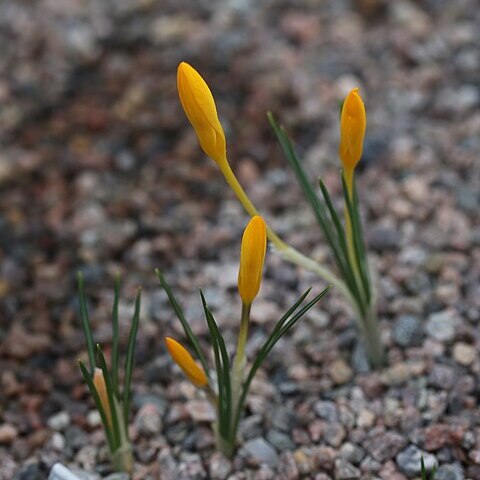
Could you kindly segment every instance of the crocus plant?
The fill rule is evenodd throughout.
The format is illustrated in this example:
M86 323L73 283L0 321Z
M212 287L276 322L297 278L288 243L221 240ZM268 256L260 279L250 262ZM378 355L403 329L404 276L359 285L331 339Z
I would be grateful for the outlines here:
M286 243L266 224L266 232L275 249L283 258L315 273L337 289L347 300L352 309L364 338L367 354L372 366L377 367L382 365L384 357L379 331L374 291L370 276L359 211L359 204L355 181L355 168L361 158L366 125L366 117L365 108L358 89L354 89L348 95L343 103L340 122L340 143L339 154L343 167L341 178L345 205L343 224L341 220L342 215L337 212L323 182L319 182L321 197L310 181L297 155L293 144L283 127L279 126L270 112L268 118L289 163L306 197L313 209L316 218L333 255L338 270L336 274L313 259L305 255ZM222 126L219 120L213 96L207 84L196 70L187 63L181 62L177 72L177 85L179 97L184 110L197 135L200 145L206 154L216 162L226 180L249 215L253 217L259 214L257 210L243 189L232 170L227 157L226 140Z
M111 456L112 464L116 471L132 473L134 464L132 450L128 435L128 423L130 403L130 388L133 370L135 343L139 323L141 291L137 293L125 360L125 368L122 391L120 390L119 371L119 297L120 283L118 277L115 282L113 311L112 316L113 337L111 359L111 368L109 369L103 352L99 344L94 345L84 289L83 276L79 272L78 281L80 311L87 348L89 363L89 368L79 359L79 365L84 379L87 384L101 418Z
M242 239L238 280L238 292L242 301L242 307L236 352L231 362L226 344L202 292L200 294L209 331L214 361L214 374L209 367L209 363L200 346L199 340L190 327L178 302L162 273L157 269L157 275L182 326L197 359L196 361L186 348L172 338L166 337L166 345L170 355L193 385L202 390L211 402L216 411L216 421L213 426L217 442L217 448L230 458L235 451L237 430L248 392L253 378L267 356L279 340L297 323L300 318L326 294L328 287L307 303L302 305L309 293L309 288L282 317L275 326L248 368L245 349L247 341L251 307L259 291L266 249L266 225L262 217L254 216L246 227Z

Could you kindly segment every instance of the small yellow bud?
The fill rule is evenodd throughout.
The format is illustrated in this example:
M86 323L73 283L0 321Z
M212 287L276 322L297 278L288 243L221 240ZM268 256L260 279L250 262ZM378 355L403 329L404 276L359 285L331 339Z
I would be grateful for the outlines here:
M181 62L178 67L177 72L177 87L180 100L184 110L198 137L201 147L207 155L220 165L226 162L226 141L224 132L218 117L214 99L208 85L196 70L186 62Z
M111 428L112 424L111 411L106 387L105 380L102 369L98 368L95 368L93 378L93 382L100 399L100 402L107 418L107 423Z
M240 264L238 278L238 290L244 304L250 305L258 293L262 277L262 273L266 250L266 226L265 222L261 216L255 215L249 222L244 232L241 245Z
M165 340L167 348L172 358L179 366L190 381L197 387L202 388L208 384L208 379L203 369L195 361L187 350L178 342L170 337L166 337Z
M354 88L346 97L342 108L340 122L340 141L339 154L344 168L346 172L353 172L353 170L361 158L366 127L366 116L365 107L359 92L359 88Z

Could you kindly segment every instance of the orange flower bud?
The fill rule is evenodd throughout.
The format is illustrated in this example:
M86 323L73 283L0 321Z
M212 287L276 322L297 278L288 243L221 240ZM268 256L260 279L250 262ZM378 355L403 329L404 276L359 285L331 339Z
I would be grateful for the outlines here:
M95 368L93 378L93 382L100 399L100 402L107 418L107 423L111 428L112 424L111 411L106 387L105 380L102 369L98 368Z
M346 97L342 108L340 122L340 141L339 154L344 168L346 172L352 172L362 155L363 145L366 127L366 116L365 107L359 92L359 88L354 88Z
M170 337L166 337L165 340L167 348L172 358L179 366L190 381L196 386L200 388L206 387L208 383L208 379L203 369L195 361L187 350L178 342Z
M257 215L250 220L244 232L241 245L240 264L238 278L238 290L244 304L251 304L258 293L260 286L266 250L266 224L262 217Z
M177 71L177 87L180 100L184 110L198 137L201 147L207 155L220 165L227 162L226 155L226 141L224 132L221 124L219 120L214 99L210 90L207 84L197 71L187 63L183 62L179 64Z

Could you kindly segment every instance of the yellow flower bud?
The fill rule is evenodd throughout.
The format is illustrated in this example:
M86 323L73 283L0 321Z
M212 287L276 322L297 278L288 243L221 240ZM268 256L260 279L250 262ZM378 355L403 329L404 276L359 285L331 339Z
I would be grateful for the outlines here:
M98 368L95 368L93 378L93 382L100 399L100 402L102 406L106 416L108 425L111 427L112 425L111 411L106 387L105 380L102 369Z
M180 100L184 110L198 137L201 147L207 155L220 165L226 162L226 141L224 132L218 117L214 99L210 90L207 84L197 71L187 63L183 62L179 64L177 71L177 87Z
M240 264L238 278L238 290L244 304L250 305L258 293L262 277L262 273L266 250L266 226L265 222L261 216L255 215L249 222L244 232L241 245Z
M165 340L167 348L172 358L179 366L190 381L196 386L200 388L206 387L208 383L208 379L203 369L195 361L187 350L178 342L170 337L166 337Z
M340 143L339 154L344 168L347 173L352 171L361 158L366 127L366 116L365 107L359 92L359 88L354 88L346 97L342 108L340 122Z

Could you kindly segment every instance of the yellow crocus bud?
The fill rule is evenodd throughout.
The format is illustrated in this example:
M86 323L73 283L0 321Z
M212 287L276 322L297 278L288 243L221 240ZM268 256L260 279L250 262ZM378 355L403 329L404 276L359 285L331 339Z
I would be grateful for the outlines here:
M262 277L262 273L266 250L266 225L264 220L261 216L255 215L249 222L244 232L241 245L240 264L238 278L238 290L244 304L250 305L258 293Z
M226 141L224 132L221 124L219 120L214 99L212 94L207 84L197 71L186 62L181 62L178 67L177 72L177 87L180 100L184 110L198 137L201 147L207 155L220 165L227 162L226 155Z
M170 337L166 337L165 340L167 348L172 358L179 366L190 381L196 386L200 388L206 387L208 383L208 379L203 369L195 361L187 350L178 342Z
M111 411L106 387L105 380L102 369L98 368L95 368L93 378L93 382L100 399L100 402L107 418L107 423L111 428L112 424Z
M366 116L365 107L359 92L359 88L354 88L346 97L342 108L340 122L340 141L339 154L345 170L347 174L352 171L361 158L366 127Z

